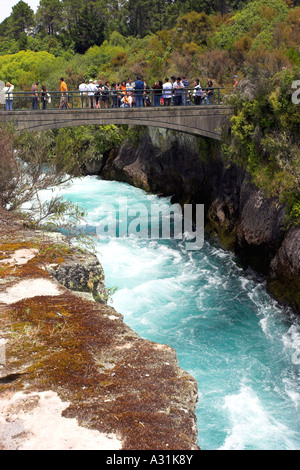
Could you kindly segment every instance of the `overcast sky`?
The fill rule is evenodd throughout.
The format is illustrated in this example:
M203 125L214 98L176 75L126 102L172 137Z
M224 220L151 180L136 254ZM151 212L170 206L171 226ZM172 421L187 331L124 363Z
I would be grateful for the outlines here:
M20 0L0 0L1 1L0 12L0 24L5 18L9 17L12 11L12 7L17 4ZM35 13L40 2L40 0L22 0L26 3L32 8Z

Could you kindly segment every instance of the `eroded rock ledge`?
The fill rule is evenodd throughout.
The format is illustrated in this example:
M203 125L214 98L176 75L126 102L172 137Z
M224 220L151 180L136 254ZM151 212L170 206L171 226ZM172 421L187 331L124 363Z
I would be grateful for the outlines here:
M103 272L101 266L95 258L85 256L56 241L39 237L38 233L23 229L21 225L5 213L0 214L0 338L5 339L5 357L0 366L0 450L27 449L98 449L185 450L198 449L195 410L197 399L197 385L194 379L179 367L175 351L167 345L161 345L142 339L124 323L121 315L108 305L81 296L103 292ZM76 264L80 266L77 282L72 285ZM75 288L75 293L66 287Z

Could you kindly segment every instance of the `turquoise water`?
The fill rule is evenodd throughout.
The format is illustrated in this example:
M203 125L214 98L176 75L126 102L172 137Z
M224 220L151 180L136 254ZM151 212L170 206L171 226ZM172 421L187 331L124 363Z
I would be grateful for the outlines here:
M107 286L118 288L112 299L112 306L124 316L125 322L144 338L169 345L176 349L180 366L191 374L198 382L199 394L197 410L197 421L199 432L199 445L203 450L218 449L273 449L300 449L300 320L278 304L267 294L264 282L252 273L245 273L238 264L233 255L206 241L202 249L197 251L187 251L183 240L145 240L133 236L120 238L112 233L98 242L97 251L105 272ZM115 205L120 197L126 198L128 205L135 204L158 206L169 202L122 183L103 181L93 177L75 180L69 188L63 190L63 196L88 210L88 221L91 226L97 226L105 208ZM116 217L111 209L111 222Z

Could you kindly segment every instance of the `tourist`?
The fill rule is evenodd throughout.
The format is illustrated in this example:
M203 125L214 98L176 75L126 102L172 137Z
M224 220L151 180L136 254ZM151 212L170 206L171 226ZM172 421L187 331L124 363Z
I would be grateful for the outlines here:
M104 105L105 110L106 109L108 108L109 100L110 91L109 84L110 86L109 81L106 81L102 88L101 94L102 96L101 102L102 101Z
M189 91L187 91L186 96L186 105L188 106L192 105L192 99L191 92Z
M112 83L111 86L110 90L110 94L112 98L112 106L113 108L117 108L118 106L118 96L117 87L116 83Z
M5 104L6 110L13 110L13 97L14 85L13 85L9 82L7 82L5 87L4 87L3 91L5 94Z
M120 107L123 108L127 108L131 107L132 102L132 98L131 95L129 95L127 91L126 91L124 95L121 99L121 103Z
M144 84L143 101L143 106L145 107L149 107L151 106L150 93L150 88L148 84L147 84L145 80L144 79Z
M168 78L165 78L165 82L163 85L163 94L164 106L170 106L172 97L172 93L173 87Z
M118 106L119 108L121 104L121 98L122 100L123 94L121 92L121 82L118 82L116 89L117 89L117 93L118 99L117 98Z
M202 100L203 92L200 83L199 79L197 78L194 83L194 91L193 95L194 97L194 101L195 105L200 105L202 104Z
M86 80L82 80L82 82L79 86L80 95L81 99L81 104L82 108L86 108L88 105L88 86L85 81Z
M156 81L152 87L153 91L153 103L154 107L159 107L160 105L161 98L162 94L162 82L160 81Z
M173 86L176 81L176 78L173 74L171 77L171 80L172 88ZM172 99L174 105L174 94L172 94Z
M48 97L47 89L45 85L44 84L41 88L41 97L42 109L45 110L46 110L47 107Z
M38 92L38 88L39 82L37 82L31 87L32 95L32 110L37 110L38 108L39 97Z
M174 105L177 106L181 105L182 103L182 96L184 92L184 87L182 82L181 81L181 77L177 77L177 78L173 85L174 95Z
M211 105L212 103L213 98L214 94L213 89L213 84L212 80L209 80L207 86L206 92L206 96L205 96L204 100L207 105Z
M69 109L71 108L69 103L68 102L68 90L66 82L65 82L63 77L61 77L60 80L60 85L61 97L59 107L59 109Z
M132 82L132 78L129 78L128 82L126 84L126 89L128 93L129 94L131 95L133 93L134 89L134 83Z
M93 110L96 106L95 93L97 92L97 88L92 79L89 80L88 89L89 108Z
M187 105L187 97L189 85L189 81L187 80L185 76L182 77L182 82L184 89L184 93L182 95L182 103L184 106Z
M144 83L139 76L138 76L135 82L134 91L135 97L136 107L143 107L143 99Z
M101 108L102 96L102 92L103 86L101 81L100 79L99 84L96 79L93 83L94 83L94 102L95 106L93 106L97 109L99 109Z

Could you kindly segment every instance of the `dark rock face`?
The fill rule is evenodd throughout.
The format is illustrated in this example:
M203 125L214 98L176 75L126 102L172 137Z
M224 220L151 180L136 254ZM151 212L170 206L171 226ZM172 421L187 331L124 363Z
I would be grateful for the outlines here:
M236 251L244 261L265 274L268 270L270 262L281 244L283 237L283 231L285 215L285 209L283 205L279 203L278 198L267 199L263 191L258 189L246 179L243 182L241 189L240 200L240 216L236 228Z
M224 162L220 143L212 140L160 129L149 128L134 145L124 142L116 155L110 155L105 164L101 174L103 178L124 181L153 193L171 197L171 203L178 202L182 205L189 203L205 204L206 229L212 235L218 238L222 245L238 254L243 263L266 275L271 275L269 286L272 293L280 300L286 298L282 293L287 277L294 279L288 283L290 292L288 297L293 298L292 306L300 311L300 298L295 302L295 288L299 293L300 273L300 258L291 253L299 243L298 230L291 229L285 237L284 229L285 207L275 198L268 199L263 191L251 183L250 176L242 169L233 163ZM292 247L288 253L286 253L287 247Z
M112 179L125 182L163 196L172 196L175 201L182 204L201 200L208 194L204 168L205 163L200 160L194 137L186 134L179 134L172 131L152 129L143 135L136 147L125 141L117 154L108 158L101 173L102 178ZM216 153L215 144L208 139L200 139L209 154Z
M278 299L290 305L296 310L300 311L300 227L294 227L288 231L279 249L270 264L270 269L267 281L269 288Z

